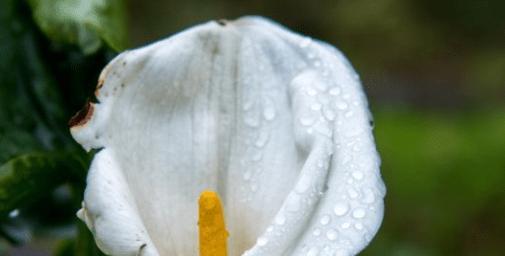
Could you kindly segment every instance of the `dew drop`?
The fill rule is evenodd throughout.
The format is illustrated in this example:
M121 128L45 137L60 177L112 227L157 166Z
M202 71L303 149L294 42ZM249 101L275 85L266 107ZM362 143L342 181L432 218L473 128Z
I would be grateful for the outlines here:
M278 225L284 225L286 221L286 217L282 214L279 214L275 219L275 223Z
M359 193L353 188L348 188L347 192L349 196L349 197L354 199L358 197L359 195Z
M316 122L316 118L313 116L302 116L304 117L300 117L299 120L300 124L304 126L309 126L315 123Z
M358 171L354 171L352 174L353 177L357 180L362 180L364 176L362 172Z
M352 117L354 113L352 112L354 111L349 111L345 113L345 117L348 118Z
M302 48L306 48L307 47L311 44L312 40L311 38L307 37L306 37L302 39L299 46Z
M354 224L354 228L358 230L362 230L364 228L362 223L358 223L360 222Z
M263 131L264 132L261 132L256 141L255 144L256 147L261 148L268 142L269 137L267 132Z
M295 190L299 193L303 193L307 191L311 185L311 178L309 177L305 177L301 179L300 179L298 183L295 188Z
M268 239L264 237L259 237L257 241L258 246L264 246L268 243Z
M322 107L323 106L319 103L315 103L311 105L311 109L315 111L317 111L321 109Z
M366 214L365 210L361 208L358 208L353 211L352 216L357 219L361 219L365 217L366 215Z
M337 239L338 235L337 231L333 230L335 229L329 229L331 230L327 231L326 236L329 240L333 241Z
M340 203L335 204L334 209L333 208L335 215L340 216L341 216L345 215L348 211L349 207L348 207L347 203L343 202L338 202Z
M252 192L256 192L258 189L258 184L254 183L252 184L251 185L251 190Z
M328 84L325 82L321 81L317 81L317 83L315 83L316 88L322 92L325 92L328 88Z
M315 230L314 228L313 235L316 236L320 236L321 234L321 230L316 228Z
M324 117L329 121L331 121L335 120L336 116L335 112L331 109L329 108L325 108L323 112Z
M306 256L317 256L319 253L319 249L317 247L313 247L307 252Z
M244 122L247 126L252 127L258 127L260 123L259 119L255 117L247 115L247 116L244 117Z
M243 105L242 107L244 111L247 111L251 109L253 105L253 101L244 101Z
M349 228L351 224L349 222L345 222L341 224L341 228L346 229L348 229Z
M330 216L326 215L325 214L322 218L321 216L320 223L321 225L325 225L329 224L330 220L331 222Z
M310 96L314 96L317 95L317 91L313 88L310 87L306 89L306 93Z
M322 134L327 137L331 137L332 135L332 130L326 125L324 126L318 127L318 129L316 130Z
M251 159L256 162L260 160L261 160L262 156L262 152L261 151L257 151L253 153Z
M336 87L332 88L329 92L330 95L336 96L340 94L341 90L339 87Z
M266 109L265 109L263 113L265 120L270 121L274 119L276 115L275 109L273 108L268 108Z
M300 209L301 205L300 200L300 196L296 195L291 195L287 200L286 210L290 211L291 212L296 212Z
M243 175L243 179L246 181L250 180L252 175L252 172L249 170L247 170Z
M365 203L370 204L374 202L375 200L375 193L369 188L367 188L363 190L363 196L362 201Z
M263 112L263 116L265 120L270 121L274 119L276 115L275 105L274 104L271 100L267 99L264 101Z
M337 109L342 110L344 110L348 108L348 104L342 101L337 102L335 105L337 108Z
M348 256L350 255L348 251L345 249L339 249L336 251L335 252L333 256Z

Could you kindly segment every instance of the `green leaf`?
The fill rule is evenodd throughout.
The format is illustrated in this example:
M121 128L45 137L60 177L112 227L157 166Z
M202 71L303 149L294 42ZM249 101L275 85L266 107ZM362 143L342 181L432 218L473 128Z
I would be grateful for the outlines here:
M0 53L0 102L0 164L13 156L35 150L52 149L57 141L58 132L57 123L65 118L62 111L61 98L55 87L55 83L46 69L36 45L36 33L33 29L34 25L22 15L28 10L18 1L6 0L8 1L0 1Z
M0 2L0 155L0 165L15 156L36 151L70 149L75 149L79 146L70 138L67 123L69 119L79 108L87 96L93 91L99 71L107 61L107 51L103 48L95 54L85 56L75 47L61 47L55 49L38 28L33 20L32 13L26 1L5 0Z
M124 49L126 40L125 11L123 0L28 0L33 10L35 20L45 34L54 40L67 43L79 45L84 53L89 54L97 51L103 39L110 47L118 51Z
M51 191L57 186L63 183L74 179L78 180L83 178L82 174L86 168L85 159L82 159L82 155L69 152L55 152L51 153L35 153L19 156L12 159L0 166L0 216L6 216L11 211L32 202L49 191Z

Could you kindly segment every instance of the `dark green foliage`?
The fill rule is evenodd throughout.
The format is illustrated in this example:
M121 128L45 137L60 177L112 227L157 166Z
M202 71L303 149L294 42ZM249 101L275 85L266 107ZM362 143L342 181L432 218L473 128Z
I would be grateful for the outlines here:
M83 192L86 173L90 158L70 137L67 123L70 118L92 94L100 69L115 55L107 46L118 49L124 46L124 20L122 16L122 1L118 1L99 12L92 10L75 10L59 20L47 13L49 4L64 4L65 1L30 1L6 0L0 2L0 254L2 254L2 238L11 243L24 242L23 236L17 235L16 227L21 225L31 232L38 232L50 228L77 224L75 213L80 206ZM97 250L91 235L83 228L75 239L74 255L97 255ZM94 23L90 25L86 15L78 11L94 12ZM75 41L75 36L83 33L93 40ZM60 29L62 23L72 20L71 24L63 30Z

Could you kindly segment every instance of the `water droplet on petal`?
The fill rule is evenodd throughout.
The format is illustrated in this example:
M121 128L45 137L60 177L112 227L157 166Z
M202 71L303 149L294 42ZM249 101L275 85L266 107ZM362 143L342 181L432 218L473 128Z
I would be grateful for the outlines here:
M264 237L259 237L257 240L258 247L259 246L264 246L268 243L268 239Z
M328 108L324 108L323 113L324 117L329 121L331 121L335 120L336 116L335 112L332 109Z
M362 223L358 223L360 222L354 224L355 229L360 230L362 230L364 228Z
M345 229L349 228L351 224L349 222L345 222L341 224L341 228Z
M279 214L275 219L275 223L278 225L284 225L286 221L286 217L282 214Z
M327 231L326 236L329 240L333 241L337 239L338 235L337 231L333 230L335 229L329 229L331 230Z
M333 208L335 215L340 216L341 216L345 215L348 211L349 208L347 203L343 202L338 202L340 203L335 204L334 209Z
M362 208L358 208L353 211L352 216L357 219L360 219L365 217L366 215L366 211Z
M326 215L325 214L322 218L321 216L320 223L321 225L325 225L329 224L329 223L331 220L330 216Z
M260 123L259 119L255 117L250 115L246 115L244 118L244 122L247 126L252 127L258 127Z
M250 180L252 175L252 172L249 170L247 170L243 175L243 179L246 181Z
M336 96L340 94L341 90L339 87L335 87L333 88L329 91L330 95Z
M286 210L287 210L291 212L296 212L300 209L301 205L300 200L300 196L296 195L292 195L288 197L287 201Z
M258 189L258 184L254 183L252 183L251 186L251 190L252 192L256 192Z
M326 125L322 126L317 127L317 131L321 134L327 137L331 138L332 134L333 134L331 129Z
M262 148L268 142L269 136L267 132L266 131L262 131L259 135L255 143L255 146L259 148Z
M353 177L357 180L362 180L364 176L362 172L358 171L354 171L352 174Z
M311 115L306 115L308 116L303 116L299 118L299 121L301 125L305 126L309 126L315 123L317 119L316 119L315 115L309 116Z
M319 249L317 247L313 247L307 252L306 256L317 256L319 253Z
M338 108L336 109L344 110L348 108L348 104L346 102L340 101L338 102L334 105Z
M311 44L312 40L311 38L307 37L306 37L302 39L299 46L302 48L306 48L307 47Z
M307 191L311 185L312 181L313 180L309 177L302 177L304 178L300 179L295 188L295 190L299 193L303 193Z
M263 116L265 120L270 121L274 119L276 115L276 111L274 103L271 100L267 99L264 101L263 110Z
M322 105L318 103L314 103L313 105L312 103L311 109L315 111L317 111L321 109L322 107Z
M354 199L358 197L359 195L359 193L353 188L348 188L347 192L349 196L349 197Z
M257 162L257 161L261 160L262 156L262 152L261 151L257 151L253 153L251 159L252 157L252 160Z
M251 109L253 105L253 101L244 101L243 105L242 107L244 111L247 111Z
M314 237L315 236L317 236L321 235L321 230L316 228L313 232Z
M336 251L335 252L333 256L348 256L350 255L348 251L345 249L339 249Z
M375 200L375 193L369 188L367 188L363 190L363 196L362 201L365 203L370 204L374 202Z
M313 88L310 87L306 89L306 93L310 96L314 96L317 95L317 91Z

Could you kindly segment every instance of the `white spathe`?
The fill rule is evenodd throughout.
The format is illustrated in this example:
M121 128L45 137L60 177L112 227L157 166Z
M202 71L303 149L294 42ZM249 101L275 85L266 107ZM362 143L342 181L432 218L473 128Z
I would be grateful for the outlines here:
M368 244L377 231L382 220L385 189L379 171L380 161L375 147L366 99L357 75L344 56L332 46L296 34L279 25L260 17L245 17L234 21L210 22L193 27L169 38L141 48L120 54L102 72L97 93L98 103L92 103L85 119L71 128L72 136L86 149L101 149L95 156L89 172L83 207L78 213L94 234L100 248L109 255L182 256L198 256L198 197L205 188L217 191L222 198L229 237L229 256L355 255Z

